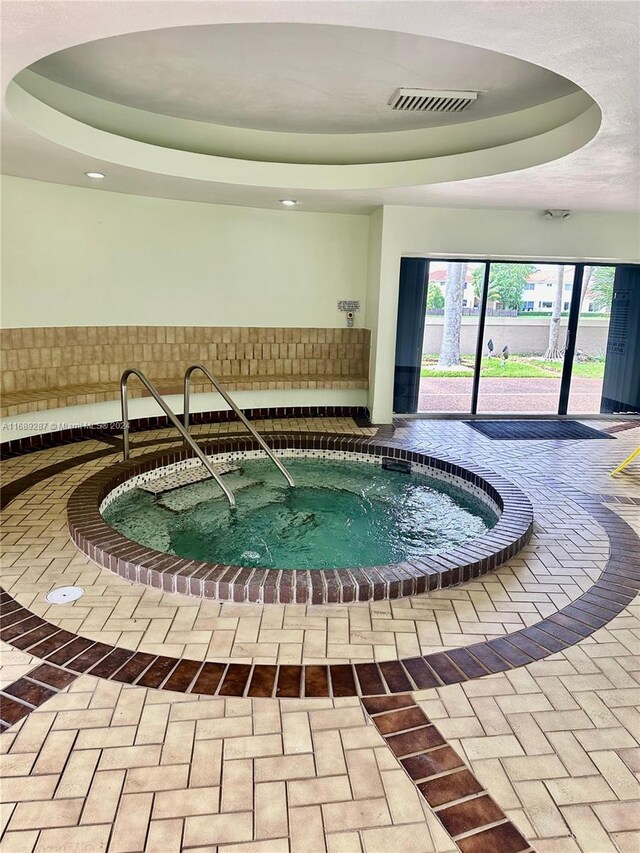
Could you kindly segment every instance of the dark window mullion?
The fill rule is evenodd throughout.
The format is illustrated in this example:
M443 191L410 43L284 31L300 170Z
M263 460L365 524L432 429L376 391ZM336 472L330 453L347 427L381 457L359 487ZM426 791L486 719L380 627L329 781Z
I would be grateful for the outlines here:
M558 415L567 415L571 379L575 350L580 311L584 270L584 263L577 263L575 267L567 331L567 343L564 358L559 400Z
M491 262L485 261L485 266L479 320L477 331L476 356L475 361L471 405L471 414L477 414L480 375L482 363L483 343L489 286L489 281Z

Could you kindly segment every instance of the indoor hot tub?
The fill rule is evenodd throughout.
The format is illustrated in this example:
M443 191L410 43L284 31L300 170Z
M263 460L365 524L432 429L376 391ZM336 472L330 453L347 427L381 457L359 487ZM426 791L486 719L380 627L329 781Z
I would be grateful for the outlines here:
M207 455L233 494L237 505L232 509L217 483L187 451L160 453L118 464L84 481L69 500L69 524L75 543L95 562L133 580L171 591L231 601L320 603L401 597L455 584L487 572L515 554L531 535L532 511L528 498L511 484L491 472L481 472L423 454L393 448L371 440L301 434L269 439L296 484L291 487L251 438L220 440L206 447Z

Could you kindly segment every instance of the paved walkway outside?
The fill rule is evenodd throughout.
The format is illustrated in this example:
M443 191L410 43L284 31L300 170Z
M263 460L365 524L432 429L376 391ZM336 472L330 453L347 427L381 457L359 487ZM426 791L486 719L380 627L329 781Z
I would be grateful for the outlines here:
M560 378L542 378L490 377L481 379L478 404L478 413L509 413L550 414L557 413L561 382ZM421 379L418 412L442 412L469 413L473 381L471 377L436 377ZM602 388L602 378L573 378L569 401L569 414L599 414Z

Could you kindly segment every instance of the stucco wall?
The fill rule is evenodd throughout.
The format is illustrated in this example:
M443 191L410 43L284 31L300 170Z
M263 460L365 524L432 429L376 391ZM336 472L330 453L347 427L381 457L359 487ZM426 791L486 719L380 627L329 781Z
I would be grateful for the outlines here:
M514 318L488 317L485 324L484 344L492 338L495 348L494 352L500 352L504 346L508 345L512 353L531 355L539 355L544 353L547 347L549 334L549 318ZM608 319L581 318L579 329L578 348L588 355L601 355L605 352L608 330ZM423 353L439 353L441 344L443 325L442 317L426 316ZM462 355L475 354L476 349L478 317L463 317L460 342ZM562 317L560 341L564 341L567 325L567 319Z
M136 325L337 327L345 324L344 315L337 310L337 300L354 299L363 303L355 325L364 326L368 231L367 216L315 213L298 210L269 210L160 199L4 177L0 184L2 200L2 327Z

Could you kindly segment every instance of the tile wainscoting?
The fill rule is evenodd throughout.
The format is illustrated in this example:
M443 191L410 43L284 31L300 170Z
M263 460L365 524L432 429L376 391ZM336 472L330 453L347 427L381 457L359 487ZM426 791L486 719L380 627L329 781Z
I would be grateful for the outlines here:
M364 389L368 387L370 331L362 328L317 328L96 326L6 329L0 331L0 350L2 375L0 416L5 417L67 406L101 402L118 399L120 375L126 367L135 366L142 370L163 394L181 393L183 372L191 364L202 361L232 391L307 389ZM211 391L210 385L196 375L192 388L195 393ZM133 382L130 396L147 396L147 392Z

